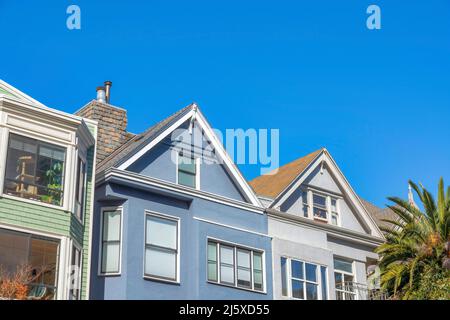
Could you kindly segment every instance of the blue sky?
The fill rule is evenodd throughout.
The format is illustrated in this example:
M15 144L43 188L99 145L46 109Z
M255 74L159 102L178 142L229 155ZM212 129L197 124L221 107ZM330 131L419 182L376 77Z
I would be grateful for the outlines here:
M381 206L385 204L387 195L407 196L407 180L420 181L434 192L440 175L450 181L450 3L446 0L412 1L325 1L321 0L311 1L194 1L48 1L0 0L0 25L2 44L0 52L0 78L49 106L72 113L95 97L95 88L106 80L113 80L111 103L128 109L129 131L137 133L193 101L197 102L214 128L275 128L280 130L280 163L284 164L324 146L329 150L356 191L363 197ZM382 30L367 30L366 25L366 9L371 3L381 7ZM66 9L71 3L81 7L81 30L67 30L66 25ZM240 166L245 176L250 179L259 174L258 166Z

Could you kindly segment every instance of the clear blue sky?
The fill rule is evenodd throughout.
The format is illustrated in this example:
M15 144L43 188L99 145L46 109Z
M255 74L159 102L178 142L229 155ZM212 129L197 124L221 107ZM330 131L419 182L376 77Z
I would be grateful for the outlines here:
M407 196L407 179L419 180L434 191L441 175L450 183L450 2L446 0L411 1L321 1L217 1L89 1L85 0L59 1L0 0L0 78L8 82L51 107L73 112L95 97L95 88L105 80L113 80L112 103L128 110L130 131L137 133L193 101L198 103L214 127L219 129L234 128L280 128L280 162L284 164L323 146L327 147L357 192L362 196L378 205L385 205L387 195ZM382 15L382 30L371 31L366 28L366 8L371 4L380 5ZM66 9L72 3L81 7L81 30L70 31L66 27ZM243 173L249 180L259 173L257 166L241 166Z

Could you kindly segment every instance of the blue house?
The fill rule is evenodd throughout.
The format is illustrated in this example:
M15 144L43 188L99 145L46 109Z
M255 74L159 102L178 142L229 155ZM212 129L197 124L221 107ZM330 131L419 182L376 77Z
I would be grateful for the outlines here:
M94 210L90 299L272 299L272 262L271 239L268 235L268 220L260 201L225 151L221 142L196 104L191 104L140 134L134 135L126 132L126 111L110 104L101 87L97 99L86 105L77 113L98 121L99 126L97 175Z

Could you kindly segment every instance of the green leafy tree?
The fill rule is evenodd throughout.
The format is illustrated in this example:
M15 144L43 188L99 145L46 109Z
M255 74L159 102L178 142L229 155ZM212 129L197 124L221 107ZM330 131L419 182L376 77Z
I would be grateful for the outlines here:
M392 298L405 299L428 299L449 298L448 291L445 295L446 290L450 289L449 252L450 202L450 186L445 194L443 178L441 178L438 187L438 198L436 202L431 194L422 185L418 186L411 181L409 183L419 197L423 211L413 203L394 197L387 198L395 204L388 207L396 214L396 219L385 219L392 227L382 227L387 241L375 250L380 256L381 282L382 288L389 292ZM437 280L437 283L430 283Z

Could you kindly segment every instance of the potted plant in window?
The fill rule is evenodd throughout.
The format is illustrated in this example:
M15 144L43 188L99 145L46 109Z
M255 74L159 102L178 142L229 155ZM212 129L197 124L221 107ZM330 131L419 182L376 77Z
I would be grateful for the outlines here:
M52 165L52 167L46 171L47 194L41 196L41 201L52 204L60 205L61 199L61 194L60 190L62 189L62 176L63 166L61 162L57 162Z

